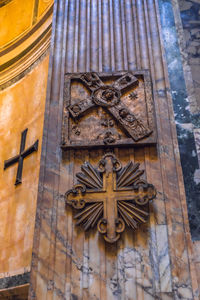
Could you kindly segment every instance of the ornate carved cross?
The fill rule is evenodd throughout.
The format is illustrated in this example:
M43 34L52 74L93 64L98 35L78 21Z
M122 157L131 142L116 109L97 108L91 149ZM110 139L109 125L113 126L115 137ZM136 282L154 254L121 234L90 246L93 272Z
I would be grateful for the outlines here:
M153 185L149 184L144 180L140 178L144 171L142 170L138 170L139 164L128 163L126 167L122 168L121 164L112 153L108 153L100 160L98 169L95 169L90 163L86 162L82 167L82 172L76 174L80 184L75 185L71 190L67 191L66 196L66 202L71 205L76 209L81 210L74 218L77 219L77 225L82 224L85 230L93 227L97 224L98 231L104 235L104 239L110 243L116 242L125 228L125 224L135 230L137 228L137 224L146 222L148 215L148 202L155 197L156 191Z
M138 86L138 80L132 73L127 73L119 78L111 85L105 85L101 80L99 76L95 73L86 73L81 75L80 79L86 86L90 90L91 94L90 98L85 99L81 100L77 103L69 106L68 109L70 113L73 118L77 118L83 114L89 109L95 106L100 106L107 110L121 125L128 133L135 142L151 134L152 130L145 126L141 120L140 120L132 113L129 110L120 99L121 95L131 86Z
M37 139L36 142L34 144L25 150L25 146L27 133L28 129L25 129L21 134L21 138L20 153L14 157L9 159L4 162L4 170L10 166L18 162L18 166L16 179L15 184L16 185L20 184L22 181L23 162L24 158L26 157L35 151L39 150L38 149L38 145L39 141Z

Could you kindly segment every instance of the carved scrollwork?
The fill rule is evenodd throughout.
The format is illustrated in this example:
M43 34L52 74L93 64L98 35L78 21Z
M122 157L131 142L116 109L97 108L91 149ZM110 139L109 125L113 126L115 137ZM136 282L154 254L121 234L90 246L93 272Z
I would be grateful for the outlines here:
M155 189L153 185L152 184L148 184L145 180L141 180L141 179L134 183L133 188L136 193L135 202L139 205L144 205L148 203L149 201L150 200L155 197Z
M79 209L83 208L85 205L85 199L84 201L83 197L86 191L86 189L85 185L81 184L77 184L70 190L66 193L67 200L67 204L69 204L73 206L74 208Z

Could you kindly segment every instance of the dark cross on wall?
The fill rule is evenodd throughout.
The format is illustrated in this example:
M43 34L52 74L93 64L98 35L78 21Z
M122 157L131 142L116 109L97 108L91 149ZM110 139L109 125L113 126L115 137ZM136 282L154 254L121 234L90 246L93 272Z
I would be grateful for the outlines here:
M39 140L35 140L37 141L31 146L25 150L26 137L27 135L28 129L25 129L21 134L21 138L20 153L14 157L9 159L4 162L4 170L14 164L18 162L18 166L16 179L15 184L16 185L20 184L22 181L23 162L24 158L25 158L35 151L39 150L38 149L38 146Z

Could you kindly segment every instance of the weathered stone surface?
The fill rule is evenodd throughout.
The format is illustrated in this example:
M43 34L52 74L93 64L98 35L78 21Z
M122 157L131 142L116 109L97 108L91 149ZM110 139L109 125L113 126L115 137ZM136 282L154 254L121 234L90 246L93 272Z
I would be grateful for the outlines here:
M31 278L30 299L134 299L183 299L198 299L197 285L191 253L191 244L187 216L187 209L178 150L171 98L168 92L170 90L160 34L159 14L157 1L96 1L88 2L84 1L56 1L55 27L53 47L54 54L51 62L50 77L46 110L45 130L37 214ZM104 72L136 69L149 69L151 74L155 99L155 109L158 133L158 147L152 146L138 148L114 149L115 154L125 164L129 161L139 162L141 167L145 169L147 180L155 186L158 192L158 199L150 207L150 220L132 235L130 231L125 232L116 244L107 245L98 233L94 231L89 235L73 225L71 210L65 208L64 194L75 182L75 174L80 171L81 165L86 161L96 164L104 153L103 149L91 150L69 150L62 153L60 146L62 119L64 76L65 72L86 72L91 71Z

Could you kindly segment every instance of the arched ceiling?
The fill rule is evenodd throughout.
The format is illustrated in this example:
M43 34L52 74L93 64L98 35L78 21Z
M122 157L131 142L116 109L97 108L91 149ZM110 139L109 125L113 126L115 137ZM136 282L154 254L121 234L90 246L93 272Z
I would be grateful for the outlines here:
M0 87L9 81L23 73L27 69L48 49L50 41L53 6L53 0L28 0L24 1L20 0L0 0L0 78Z

